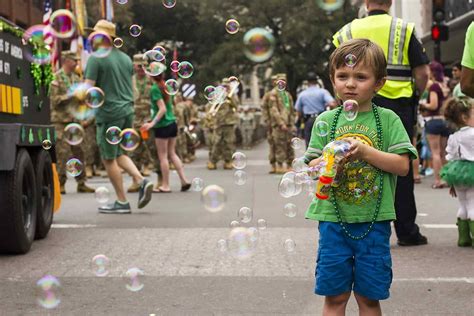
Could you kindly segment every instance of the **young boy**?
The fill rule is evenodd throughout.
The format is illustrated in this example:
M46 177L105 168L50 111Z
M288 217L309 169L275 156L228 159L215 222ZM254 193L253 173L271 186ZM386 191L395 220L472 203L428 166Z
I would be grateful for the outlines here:
M324 146L331 141L339 139L347 139L351 145L346 161L339 171L341 177L338 187L333 187L328 200L314 199L306 213L307 218L319 221L319 246L317 260L315 293L326 296L323 311L323 315L343 315L353 289L361 315L381 315L379 300L388 299L392 276L390 246L389 242L391 233L390 221L395 220L394 199L397 175L403 176L408 173L410 160L417 157L416 149L412 145L399 117L393 111L372 105L372 98L385 82L387 64L382 49L376 44L366 39L353 39L345 42L334 51L330 58L330 78L339 99L343 102L347 100L356 100L359 106L357 117L353 120L344 113L341 106L321 114L313 126L310 143L305 155L306 162L313 166L319 163Z

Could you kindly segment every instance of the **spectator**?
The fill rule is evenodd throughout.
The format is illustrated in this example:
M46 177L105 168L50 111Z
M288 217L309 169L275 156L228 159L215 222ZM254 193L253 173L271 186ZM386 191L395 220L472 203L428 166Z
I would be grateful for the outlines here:
M124 170L132 177L134 181L140 184L138 208L142 208L150 202L153 184L142 176L133 162L123 151L119 145L113 145L106 141L106 131L111 127L115 126L121 129L132 128L134 119L132 74L133 76L133 68L131 58L113 46L110 53L105 59L93 56L88 59L85 74L86 83L101 88L105 95L105 103L97 109L96 116L97 133L96 137L103 163L117 195L117 200L111 204L99 207L99 212L111 214L116 213L131 213L130 205L127 200L123 186L123 181L120 168ZM114 39L116 35L115 24L105 20L99 20L93 30L104 33Z

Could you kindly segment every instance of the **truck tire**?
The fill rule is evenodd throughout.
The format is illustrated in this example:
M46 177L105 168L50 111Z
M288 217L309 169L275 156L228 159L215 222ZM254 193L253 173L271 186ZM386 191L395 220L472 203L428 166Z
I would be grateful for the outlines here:
M0 253L24 254L28 252L31 246L35 236L36 224L36 204L37 198L35 174L32 162L28 153L25 149L19 149L17 153L14 170L0 173Z
M52 160L49 152L40 149L34 156L34 162L36 179L37 197L37 213L36 230L35 239L42 239L46 237L50 229L53 219L53 210L54 188L52 165Z

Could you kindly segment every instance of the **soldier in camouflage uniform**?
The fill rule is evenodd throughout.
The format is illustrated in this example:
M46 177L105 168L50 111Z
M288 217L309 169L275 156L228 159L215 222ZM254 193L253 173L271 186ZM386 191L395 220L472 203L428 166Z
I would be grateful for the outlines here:
M294 152L291 146L291 140L295 131L296 131L295 122L296 113L293 104L293 100L289 92L285 91L278 91L278 90L271 94L269 99L270 105L270 114L272 125L272 136L275 147L275 157L277 165L276 172L280 174L284 173L288 170L284 168L283 163L286 162L288 168L290 167L294 158ZM277 74L277 80L286 80L286 74Z
M192 138L191 134L194 133L199 120L197 105L193 102L192 98L184 98L184 101L188 109L188 122L187 124L188 132L186 136L186 141L187 153L185 158L188 162L192 162L196 159L195 152L195 148L196 140Z
M176 104L174 110L178 131L176 142L176 151L177 155L181 158L184 163L188 163L190 162L186 155L188 155L187 150L187 143L185 131L189 123L189 110L186 104L181 95L182 94L177 94L174 100Z
M225 100L215 113L216 124L213 135L213 145L211 151L210 160L208 163L208 169L212 170L216 169L216 165L221 157L224 162L224 169L232 169L232 156L235 150L236 137L235 136L235 128L238 123L237 105L234 96L227 96ZM226 77L222 83L229 93L230 86L229 85L229 81Z
M216 118L211 112L212 104L208 103L205 108L205 116L203 120L203 126L205 136L206 144L207 145L209 150L208 155L208 168L211 170L211 169L215 169L215 165L210 164L211 160L212 147L214 143L214 138L213 138L215 127L216 129ZM220 159L220 157L217 158Z
M243 109L243 113L240 114L240 125L239 125L242 136L242 145L244 149L248 149L251 147L253 138L253 133L256 127L255 117L254 113L250 112L250 110L249 106L245 106Z
M56 152L61 193L65 195L65 184L67 180L66 167L66 162L73 157L79 159L84 165L85 163L83 150L80 145L72 146L67 143L64 137L64 130L67 125L71 123L81 123L74 117L74 113L77 113L79 105L79 100L74 96L68 93L69 88L74 84L79 83L80 79L74 72L78 59L74 53L69 51L62 51L62 68L55 73L55 79L51 84L51 121L55 128L57 137L55 150ZM86 176L83 171L76 177L77 185L77 192L84 193L94 193L94 189L86 185Z
M277 76L275 75L271 77L272 86L273 86L272 90L266 92L264 96L263 96L261 108L262 112L262 117L267 127L267 139L269 146L269 160L271 167L270 173L272 174L276 172L275 146L272 135L272 125L270 113L270 109L272 105L269 99L275 99L275 94L276 96L278 91L276 87Z
M133 61L135 73L132 78L134 97L135 116L134 117L134 129L139 131L143 124L151 120L151 107L150 90L152 85L151 81L144 71L142 66L143 64L143 54L135 54L133 57ZM148 133L148 139L143 139L139 147L130 153L130 156L139 170L141 168L143 176L149 176L151 173L150 167L155 166L159 171L159 163L157 163L157 159L153 159L152 153L156 152L153 133ZM140 183L134 183L128 188L128 192L138 192L140 187Z

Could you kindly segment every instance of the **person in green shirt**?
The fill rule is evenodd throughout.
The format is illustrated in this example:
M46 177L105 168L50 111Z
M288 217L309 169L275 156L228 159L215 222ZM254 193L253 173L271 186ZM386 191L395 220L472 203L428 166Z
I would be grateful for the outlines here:
M116 126L122 130L133 127L134 110L133 105L133 91L132 82L133 68L131 58L116 48L112 47L110 54L106 57L100 58L96 56L89 57L85 72L86 84L101 88L105 96L104 104L97 109L95 119L97 127L96 132L97 142L103 163L117 195L117 200L111 204L99 207L99 213L116 214L131 213L130 205L127 200L123 186L123 180L120 168L126 171L136 183L140 183L138 208L142 208L150 202L153 185L149 180L143 177L131 159L126 155L118 144L111 144L106 141L106 131L111 127ZM105 33L112 39L116 37L115 24L105 20L99 20L95 26L93 31Z
M169 181L169 159L173 163L179 176L181 183L181 191L185 191L189 190L191 186L184 173L184 169L182 161L176 153L176 141L178 130L175 116L173 112L173 101L167 90L164 77L165 65L160 64L162 71L159 75L151 77L154 82L150 90L151 104L151 116L152 120L142 126L142 130L148 130L153 129L158 156L160 163L160 167L162 174L162 184L154 189L154 192L161 193L171 193Z
M461 89L464 94L474 99L474 22L471 22L466 34L465 43L462 59L461 63L463 67L461 75Z
M385 82L387 64L381 47L367 39L353 39L343 43L334 51L330 58L330 77L337 96L341 101L356 100L359 106L357 117L353 120L340 106L319 116L313 126L310 142L304 158L311 167L321 163L323 147L331 141L344 139L350 143L350 148L338 176L338 186L331 189L329 200L313 199L306 213L307 219L319 220L319 245L316 272L315 294L326 296L323 311L328 314L342 314L353 290L361 314L381 315L380 300L388 298L392 277L390 247L391 221L396 219L394 200L397 176L403 176L409 173L410 158L416 158L417 154L400 119L392 110L376 106L371 100Z

